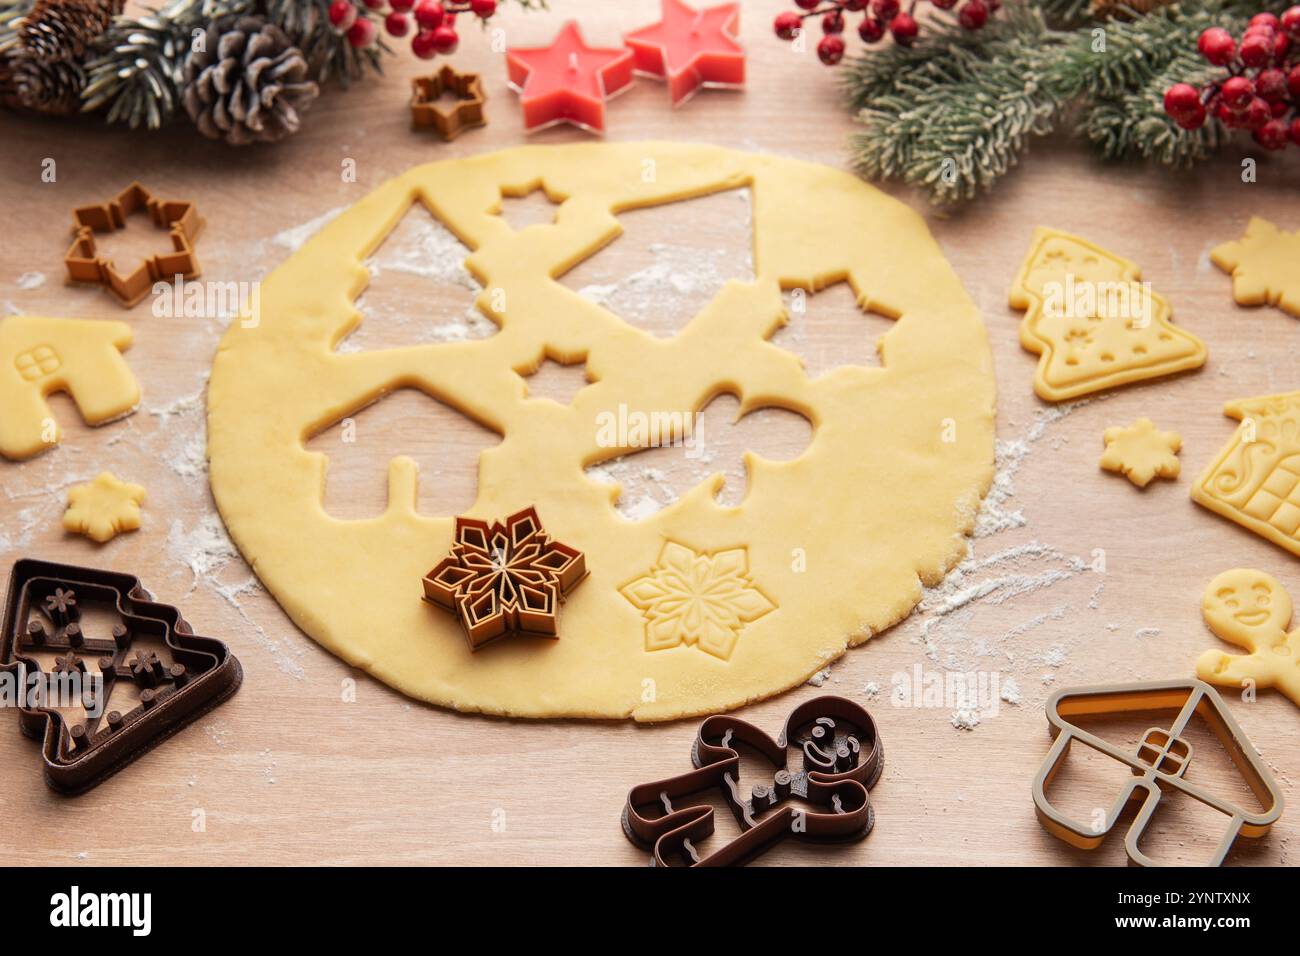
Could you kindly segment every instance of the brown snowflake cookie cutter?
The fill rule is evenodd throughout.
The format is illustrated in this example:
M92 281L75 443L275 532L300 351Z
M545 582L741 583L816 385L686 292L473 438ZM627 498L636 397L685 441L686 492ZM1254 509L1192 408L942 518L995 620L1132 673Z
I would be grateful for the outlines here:
M82 206L73 210L75 240L64 257L70 281L101 285L124 307L133 307L147 296L155 283L179 275L187 279L199 276L200 268L193 247L203 223L194 204L188 201L167 201L156 199L140 182L134 182L114 198L105 203ZM158 228L167 229L173 250L146 258L133 272L122 274L112 261L98 254L94 235L125 228L129 215L143 209Z
M788 837L815 843L842 843L863 840L875 824L870 792L883 770L883 746L874 721L865 708L846 698L822 695L794 708L776 741L750 723L729 715L712 715L702 723L692 749L694 771L632 788L621 816L624 833L634 844L651 850L653 866L725 866L745 864ZM709 855L701 856L694 843L714 833L714 794L720 791L740 826L741 834ZM737 744L755 751L776 768L771 783L755 784L747 796L740 791L741 756ZM787 751L792 747L801 751L801 766L793 771L787 768ZM796 799L812 809L794 807Z
M1045 709L1054 743L1033 782L1032 793L1038 819L1046 831L1078 848L1092 850L1103 844L1130 802L1140 801L1138 812L1125 834L1125 848L1131 863L1141 866L1163 866L1140 849L1140 841L1164 794L1173 792L1188 796L1228 817L1227 826L1208 865L1220 866L1237 837L1261 838L1283 813L1283 795L1256 751L1213 687L1195 679L1145 683L1106 685L1061 689L1050 698ZM1076 741L1130 768L1134 778L1123 787L1101 823L1075 820L1054 807L1045 791ZM1191 744L1182 736L1191 720L1198 713L1214 733L1263 809L1254 811L1220 797L1184 777L1194 757ZM1123 749L1077 726L1070 719L1082 716L1120 716L1160 712L1177 714L1169 724L1149 727L1135 749Z
M103 681L82 689L81 703L89 713L83 721L71 723L60 710L27 697L25 683L18 709L20 729L28 736L41 741L46 784L61 793L76 794L92 788L235 693L242 680L242 668L225 643L196 635L174 606L155 603L136 576L22 558L11 571L0 639L0 670L28 679L43 673L36 654L56 654L51 675L99 675ZM129 680L138 688L138 705L127 711L104 709L111 703L114 684ZM83 626L82 608L108 612L118 618L105 635L95 635L92 626ZM160 659L156 650L132 649L136 638L148 638L152 647L163 647L169 660Z
M479 75L474 73L459 73L448 64L431 76L413 78L412 83L412 95L410 103L413 130L431 128L445 141L451 141L467 129L486 125L487 121L484 106L486 97ZM456 102L448 107L439 105L440 99L448 90L456 95Z
M549 538L532 506L509 516L504 523L457 517L452 552L422 579L425 599L457 615L472 652L497 639L517 634L557 638L559 607L565 596L587 576L584 553Z

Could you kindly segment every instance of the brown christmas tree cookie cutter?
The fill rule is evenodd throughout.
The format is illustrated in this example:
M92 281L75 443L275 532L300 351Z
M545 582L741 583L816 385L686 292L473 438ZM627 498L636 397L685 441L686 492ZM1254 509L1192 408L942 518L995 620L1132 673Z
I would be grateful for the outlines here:
M869 793L883 770L883 746L874 721L864 707L839 696L821 696L795 707L776 741L754 725L733 716L715 715L703 721L692 749L694 771L632 788L621 816L625 835L636 845L650 849L654 866L725 866L745 864L788 837L815 843L855 842L867 836L875 822ZM741 835L704 857L695 844L715 832L715 813L712 796L719 791L741 827ZM776 769L770 782L756 783L748 794L742 793L740 746L755 751ZM786 753L792 748L800 752L798 768L789 770Z
M1142 838L1165 794L1181 793L1224 815L1229 820L1208 865L1220 866L1238 836L1263 837L1283 813L1284 799L1270 772L1215 690L1205 682L1194 680L1092 686L1062 689L1047 702L1047 717L1054 742L1033 782L1032 791L1038 820L1048 832L1078 848L1093 850L1105 841L1129 803L1139 802L1138 812L1125 834L1125 848L1131 862L1140 866L1162 866L1140 848ZM1047 795L1047 788L1076 742L1129 767L1133 775L1099 822L1077 820L1056 808ZM1198 714L1213 732L1262 808L1256 811L1221 797L1185 777L1196 754L1184 735L1192 719ZM1176 714L1168 724L1158 723L1149 728L1135 748L1118 747L1072 722L1079 717L1172 714Z
M109 202L78 207L73 212L75 240L64 257L70 281L102 285L124 307L133 307L147 296L155 283L179 275L189 279L199 275L200 269L193 247L203 223L194 204L188 201L167 201L156 199L140 182L134 182ZM94 235L126 228L128 216L144 210L157 228L167 229L173 250L146 258L135 270L124 274L108 259L98 254Z
M559 607L565 596L587 576L584 554L547 536L534 508L529 507L509 516L504 523L457 517L452 552L423 578L424 598L456 615L473 652L495 640L517 634L557 638Z
M35 698L24 690L18 709L20 729L28 736L41 741L46 783L57 791L74 795L92 788L235 693L242 680L242 668L225 643L196 635L175 607L155 602L135 576L23 558L15 564L9 579L0 649L0 669L34 683ZM66 690L82 689L72 708L81 712L73 719L48 696L57 691L61 679ZM51 670L47 676L40 660L53 657ZM115 696L130 705L115 707ZM93 609L93 621L84 614Z
M485 125L487 121L484 106L486 97L479 74L460 73L447 64L436 73L427 77L417 77L412 80L412 97L410 103L413 129L433 129L444 141L451 141L468 129ZM439 102L448 91L456 97L455 102L445 105Z

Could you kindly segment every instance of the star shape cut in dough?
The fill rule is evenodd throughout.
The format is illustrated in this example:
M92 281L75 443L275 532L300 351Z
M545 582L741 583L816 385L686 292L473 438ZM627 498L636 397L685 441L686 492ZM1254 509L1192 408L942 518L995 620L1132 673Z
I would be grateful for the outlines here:
M777 605L755 586L748 573L748 553L744 546L711 553L701 553L670 540L665 542L656 565L646 574L623 586L619 591L641 611L645 620L645 646L647 651L663 650L683 645L692 645L721 660L729 660L744 626L775 609Z
M1136 486L1145 487L1155 476L1174 480L1180 474L1180 463L1176 455L1182 447L1182 437L1175 432L1159 431L1149 418L1141 418L1129 426L1108 427L1104 433L1105 450L1099 463L1102 469L1123 474Z
M146 493L143 487L121 481L110 472L103 472L91 482L73 487L69 492L67 509L63 517L63 527L69 532L82 534L101 544L112 540L117 534L136 530L141 526L140 507Z
M1300 231L1285 232L1272 223L1259 217L1251 217L1243 238L1218 245L1211 251L1211 261L1233 277L1233 298L1242 306L1273 305L1296 317L1300 317Z
M659 22L626 34L624 43L634 51L636 70L667 80L673 106L681 105L702 86L738 87L744 82L744 50L737 41L740 5L732 3L696 10L680 0L662 0L662 16Z

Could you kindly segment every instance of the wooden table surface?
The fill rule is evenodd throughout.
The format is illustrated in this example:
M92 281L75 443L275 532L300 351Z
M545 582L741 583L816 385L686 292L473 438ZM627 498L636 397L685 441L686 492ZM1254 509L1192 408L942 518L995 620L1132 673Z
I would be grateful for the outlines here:
M0 313L123 319L136 330L128 360L144 387L143 407L124 422L87 430L66 397L53 400L66 434L61 446L27 463L0 463L0 554L6 563L25 555L133 571L164 601L180 605L198 631L230 642L247 672L239 695L85 797L62 799L42 785L37 746L11 727L0 738L4 859L13 863L165 864L637 864L646 857L623 838L617 818L630 785L687 769L696 723L517 722L459 715L412 702L328 655L292 625L225 539L207 484L203 455L205 383L223 321L155 316L148 302L126 312L97 290L64 286L61 260L72 206L102 200L137 178L161 196L195 200L207 222L198 246L206 280L257 280L286 258L316 220L415 164L518 144L581 141L581 132L558 128L527 138L492 37L466 28L456 66L483 73L491 124L448 145L408 129L407 80L428 67L403 51L380 80L318 99L298 136L272 148L234 150L198 138L184 122L153 134L2 114L0 128L5 232L0 248ZM1190 502L1190 483L1233 432L1224 401L1299 388L1300 323L1275 309L1240 310L1208 250L1240 234L1252 213L1300 228L1300 165L1295 154L1260 158L1258 183L1241 182L1242 143L1190 174L1094 161L1084 145L1063 136L1039 142L990 198L948 214L910 195L986 317L998 378L999 475L969 561L902 624L837 661L824 681L745 709L743 717L776 731L790 706L822 692L842 693L872 708L887 744L886 772L874 792L878 826L868 841L817 858L853 864L1114 864L1124 861L1119 835L1094 855L1068 849L1036 824L1028 786L1049 745L1042 705L1053 689L1074 684L1192 676L1196 655L1220 644L1201 622L1198 599L1209 578L1231 566L1261 567L1300 594L1300 571L1291 555ZM1021 350L1006 290L1039 223L1079 233L1139 262L1183 326L1208 342L1210 360L1201 371L1061 407L1039 402L1030 388L1036 358ZM835 73L774 39L769 22L785 0L744 4L750 79L745 92L707 92L675 112L661 87L643 79L608 108L609 140L696 140L843 166L852 125L837 96ZM595 294L630 321L675 328L727 278L746 274L746 207L726 196L626 216L627 235L561 281ZM359 440L347 448L328 432L313 440L334 449L325 506L344 518L378 511L395 442L423 464L422 508L451 515L473 501L476 456L486 437L434 401L401 394L357 416ZM479 333L464 317L472 294L459 283L453 245L416 211L380 251L355 348ZM60 530L67 488L106 469L148 488L143 529L101 548ZM1140 490L1097 467L1104 428L1143 415L1184 435L1183 477ZM834 289L812 299L806 324L782 335L817 368L874 359L871 341L887 320L854 314L848 295ZM579 17L590 42L616 44L620 32L655 19L655 1L553 0L551 15L508 10L496 22L513 45L547 41L565 14ZM742 450L789 458L808 440L795 415L750 416L732 430L726 398L706 412L732 499L743 490ZM974 727L957 728L952 706L891 707L891 687L919 667L922 675L976 670L997 678L1004 699ZM1229 693L1229 705L1293 802L1300 773L1300 713L1269 691L1250 704ZM627 486L620 506L632 513L661 506L707 472L670 449L610 468ZM1220 825L1178 804L1158 828L1153 851L1178 860L1201 859ZM1300 810L1294 807L1266 839L1233 853L1236 863L1293 863ZM1114 774L1088 764L1070 772L1081 811L1111 802ZM123 259L152 249L159 235L137 228L107 239L105 248ZM572 377L549 369L534 382L541 395L573 388ZM536 199L512 203L507 216L550 215ZM784 847L764 862L812 861L804 848ZM57 182L41 181L44 159L56 161ZM355 160L356 183L340 177L345 160Z

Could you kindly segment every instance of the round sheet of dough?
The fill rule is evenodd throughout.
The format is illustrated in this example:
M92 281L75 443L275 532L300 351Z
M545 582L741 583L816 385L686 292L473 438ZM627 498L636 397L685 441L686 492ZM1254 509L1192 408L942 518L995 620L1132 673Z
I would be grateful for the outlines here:
M456 709L512 716L665 719L724 711L790 688L903 616L960 556L993 469L994 378L982 320L918 214L845 172L802 162L699 145L635 143L533 146L421 166L383 185L333 220L262 282L259 316L232 323L215 359L209 389L209 471L216 502L234 542L295 623L330 651L412 697ZM512 636L472 653L452 614L422 600L421 578L449 552L455 517L416 514L416 465L403 457L389 463L389 509L377 519L344 521L329 517L321 507L327 457L304 450L304 440L398 388L415 387L504 436L480 457L475 517L496 521L532 505L552 538L585 552L590 576L571 592L560 613L558 640ZM620 235L619 212L746 186L753 192L754 282L730 282L672 338L655 338L553 280ZM739 507L724 507L714 499L719 473L643 521L627 521L614 508L618 490L587 477L583 468L630 451L609 445L609 414L693 413L724 391L739 396L743 411L774 405L804 414L815 428L806 452L780 464L747 454L749 488ZM478 305L501 329L486 339L344 354L334 348L362 319L352 303L368 283L364 262L414 202L423 204L473 251L465 264L484 287ZM768 341L785 320L782 289L816 290L847 279L862 307L897 320L879 342L881 367L845 366L811 380L796 356ZM591 381L568 405L528 399L521 375L547 356L586 363ZM503 194L520 195L540 184L559 205L555 222L514 231L498 214Z

